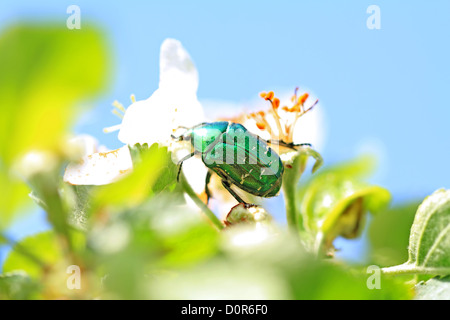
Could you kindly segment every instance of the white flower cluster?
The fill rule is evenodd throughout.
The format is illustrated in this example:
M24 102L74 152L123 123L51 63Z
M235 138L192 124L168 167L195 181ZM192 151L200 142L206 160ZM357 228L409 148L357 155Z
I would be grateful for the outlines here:
M118 139L126 145L121 148L107 152L86 153L82 159L76 163L71 163L66 169L64 176L66 182L77 185L101 185L113 182L120 178L132 170L132 163L128 146L146 143L150 145L157 143L168 146L172 144L171 135L180 126L190 127L204 121L203 109L197 98L198 78L198 73L192 60L179 41L172 39L167 39L162 43L160 55L160 76L159 87L148 99L134 102L126 109L121 124L114 127L119 130Z

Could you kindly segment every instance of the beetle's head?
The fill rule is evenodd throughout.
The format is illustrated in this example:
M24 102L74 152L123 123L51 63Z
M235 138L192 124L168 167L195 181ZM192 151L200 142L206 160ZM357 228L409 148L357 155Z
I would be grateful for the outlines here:
M213 122L211 123L202 123L191 128L184 128L186 129L182 134L178 136L172 135L172 139L173 138L178 141L190 141L194 148L196 152L201 153L205 152L210 148L211 144L215 143L220 136L227 130L229 123L227 122Z

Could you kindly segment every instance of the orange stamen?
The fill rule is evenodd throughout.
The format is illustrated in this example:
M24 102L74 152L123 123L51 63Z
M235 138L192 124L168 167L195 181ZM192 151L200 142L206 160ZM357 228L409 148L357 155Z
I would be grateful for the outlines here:
M275 109L279 109L278 108L280 104L280 100L278 98L274 98L273 102L272 103L272 104Z
M257 121L256 126L259 128L257 129L264 130L265 130L266 126L264 123L258 122Z
M298 104L303 105L306 100L308 99L309 95L310 94L307 93L303 94L300 98L299 96L298 103Z
M265 100L272 100L274 97L274 93L275 92L271 91L270 92L266 94Z
M301 109L299 104L297 104L293 106L290 110L290 112L301 112Z

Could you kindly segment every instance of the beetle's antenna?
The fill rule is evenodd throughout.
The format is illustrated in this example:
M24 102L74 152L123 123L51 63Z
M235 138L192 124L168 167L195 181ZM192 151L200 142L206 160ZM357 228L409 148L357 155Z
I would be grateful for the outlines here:
M289 148L293 150L297 150L296 147L301 147L308 146L306 147L311 147L313 146L309 143L305 143L295 144L292 142L288 143L282 140L266 140L266 142L270 144L275 144L284 147Z

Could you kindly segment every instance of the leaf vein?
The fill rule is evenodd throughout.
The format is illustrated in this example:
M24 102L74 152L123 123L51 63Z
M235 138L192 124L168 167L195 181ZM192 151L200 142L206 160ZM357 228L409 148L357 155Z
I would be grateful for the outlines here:
M429 259L430 259L431 255L436 248L442 240L448 231L450 231L450 224L448 224L445 228L440 231L433 244L429 250L424 260L422 265L425 266Z

